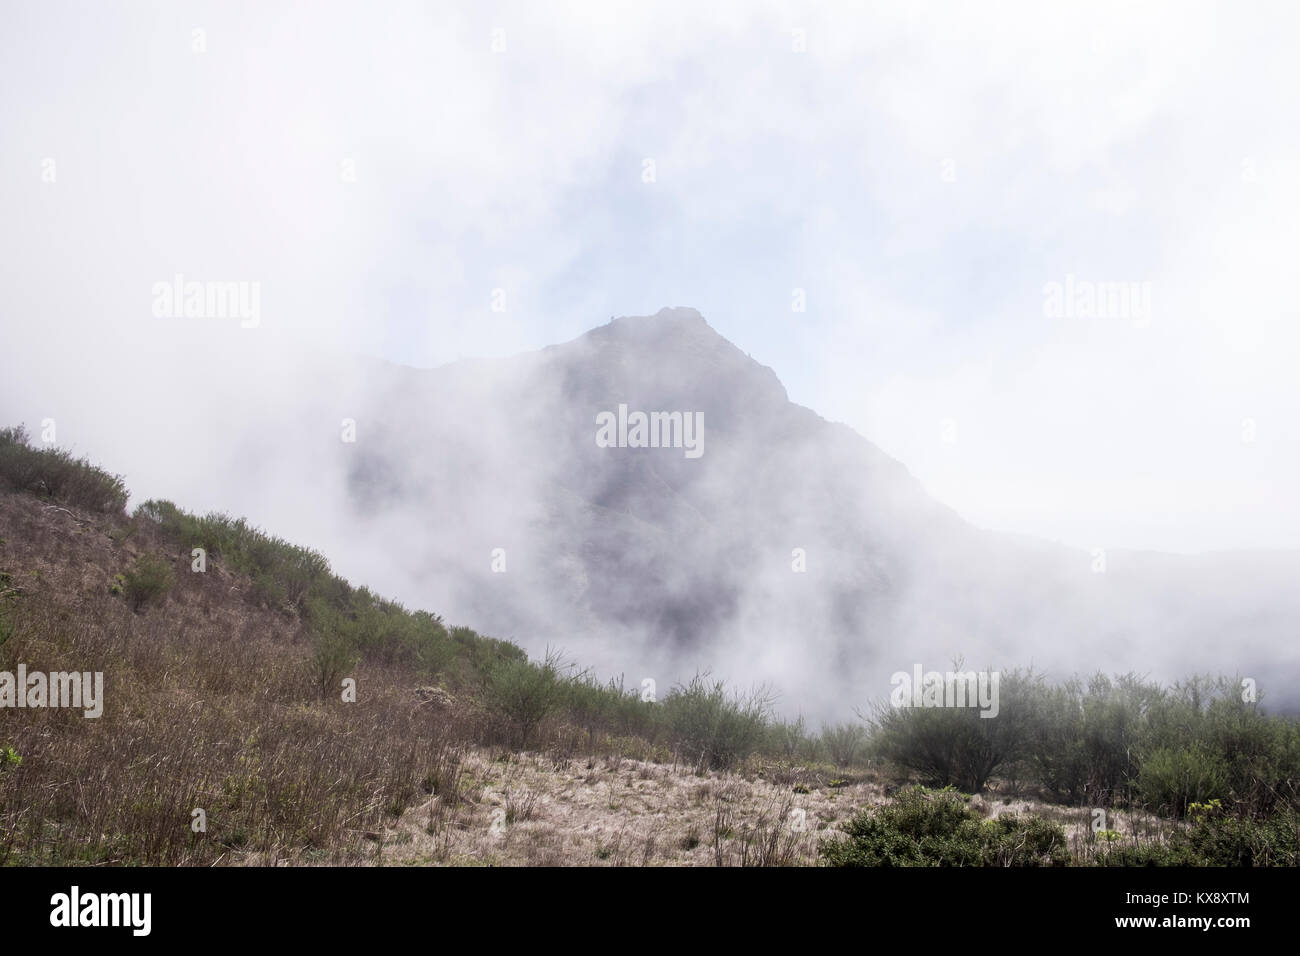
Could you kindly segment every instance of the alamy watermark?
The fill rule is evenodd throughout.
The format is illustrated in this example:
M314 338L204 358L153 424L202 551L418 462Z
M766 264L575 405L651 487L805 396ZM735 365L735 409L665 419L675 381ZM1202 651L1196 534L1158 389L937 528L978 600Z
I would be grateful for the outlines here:
M18 664L17 673L0 670L0 708L61 708L84 709L84 717L94 719L103 714L103 672L28 672L25 664Z
M916 663L911 673L899 671L892 674L890 702L893 707L920 707L979 708L981 718L993 718L999 714L999 691L1000 671L971 671L923 672L922 664Z
M1044 315L1048 318L1115 319L1131 321L1138 327L1146 326L1151 320L1151 281L1095 281L1079 279L1072 274L1067 274L1064 282L1052 281L1044 284Z
M151 893L104 893L83 892L74 884L68 893L56 893L51 898L50 926L58 928L95 927L129 927L135 937L149 936L151 929Z
M239 319L242 328L257 328L260 324L260 301L261 283L256 281L186 281L183 274L177 273L170 282L163 281L155 282L152 287L152 313L157 318Z
M704 412L659 411L651 412L633 411L629 413L627 404L619 404L617 413L604 410L596 415L596 445L601 448L685 448L685 457L690 459L699 458L703 453Z

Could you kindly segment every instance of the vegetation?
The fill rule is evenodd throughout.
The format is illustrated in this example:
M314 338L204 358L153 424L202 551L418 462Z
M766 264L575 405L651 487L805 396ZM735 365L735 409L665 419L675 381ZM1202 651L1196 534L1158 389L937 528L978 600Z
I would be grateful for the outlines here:
M122 480L58 450L33 448L21 427L0 430L0 667L103 672L108 692L102 719L43 707L8 711L0 755L0 863L214 863L234 853L265 862L357 859L384 820L427 798L430 834L450 834L476 785L466 777L467 756L473 748L531 751L564 766L578 752L617 763L627 755L679 764L702 778L728 774L769 781L785 796L752 818L738 817L730 798L718 795L713 838L697 828L681 839L724 863L781 865L798 859L790 814L816 829L796 799L846 803L870 781L902 786L891 803L857 813L842 834L822 838L821 860L832 865L1056 865L1067 859L1109 865L1296 865L1300 860L1300 723L1266 713L1236 679L1197 677L1166 687L1134 675L1096 675L1053 683L1027 670L1002 672L995 719L972 708L875 708L865 720L808 730L803 719L778 720L765 688L742 692L702 673L656 700L619 679L602 681L550 652L535 662L519 647L387 600L334 574L324 556L222 514L193 515L164 500L147 501L128 517ZM1067 843L1059 819L1021 812L988 819L960 794L988 794L996 788L1084 818L1091 810L1152 815L1168 824L1152 836L1120 823ZM504 809L511 822L532 819L539 810L535 791L514 788ZM206 831L189 826L196 808L206 814ZM355 703L342 698L345 680L356 689Z
M33 494L42 499L105 514L119 513L126 507L127 493L123 478L106 472L83 459L74 458L70 452L60 448L34 448L25 429L22 425L0 429L0 487Z
M663 703L665 719L673 740L681 749L686 758L701 768L727 769L757 749L767 732L771 700L770 696L763 688L747 693L728 693L723 681L710 680L706 674L695 676L688 684L676 686Z
M149 500L136 509L136 519L153 523L172 552L188 560L196 549L202 549L205 561L250 579L249 602L259 608L278 611L303 622L312 636L318 675L322 681L333 681L352 658L387 667L405 667L424 677L444 676L459 685L481 682L495 665L507 661L526 662L526 654L516 645L484 637L467 628L447 628L438 615L422 611L410 612L399 603L381 598L364 587L357 588L331 572L328 561L317 552L267 534L241 520L217 512L201 517L186 512L167 500Z
M846 723L824 726L820 738L820 743L832 762L839 768L844 769L857 763L860 756L865 753L868 742L867 730L861 723Z
M488 671L484 684L484 698L488 709L505 723L506 738L512 746L523 750L529 745L542 721L557 710L565 702L566 690L561 659L557 653L549 652L539 665L524 659L510 659L499 661Z
M1098 856L1096 863L1107 866L1208 866L1241 867L1267 866L1294 867L1300 864L1300 815L1292 808L1259 818L1227 812L1220 800L1212 800L1206 804L1190 804L1190 827L1172 830L1165 841L1134 844L1118 844L1108 848Z
M975 708L877 708L872 725L873 749L883 760L933 786L955 785L969 792L980 792L995 775L1036 787L1060 802L1098 807L1138 805L1176 817L1184 817L1191 803L1218 798L1245 814L1258 816L1284 806L1296 807L1300 784L1300 723L1264 713L1254 701L1243 700L1241 680L1196 677L1167 688L1131 675L1113 678L1102 675L1053 686L1026 672L1003 673L998 717L984 719Z
M949 788L934 791L920 786L902 790L891 803L861 812L848 825L845 838L825 840L820 851L824 864L831 866L1023 866L1064 865L1070 862L1063 828L1041 818L1004 814L986 822L967 805L969 798Z
M154 554L143 554L137 558L134 567L122 576L121 590L131 609L138 612L147 604L165 594L171 587L174 582L174 577L170 564L164 559Z

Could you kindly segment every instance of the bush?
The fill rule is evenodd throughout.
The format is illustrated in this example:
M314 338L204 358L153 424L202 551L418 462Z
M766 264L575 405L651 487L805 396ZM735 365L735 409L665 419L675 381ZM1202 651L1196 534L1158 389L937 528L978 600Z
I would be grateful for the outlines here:
M1300 721L1264 714L1255 703L1241 700L1241 679L1194 677L1165 688L1131 674L1111 678L1100 674L1051 686L1027 673L1012 672L1001 675L999 716L982 719L974 709L945 707L897 708L880 705L873 716L872 746L877 754L927 784L977 791L994 775L1013 785L1020 779L1036 783L1058 799L1088 806L1143 804L1154 811L1182 817L1191 803L1218 798L1230 804L1238 816L1261 818L1285 809L1300 809Z
M341 694L342 679L356 666L357 658L349 642L338 634L322 634L316 638L311 664L312 678L325 699L337 694Z
M641 700L639 691L635 688L625 688L621 679L601 683L586 672L572 676L567 682L562 707L569 719L587 732L589 743L594 743L598 729L623 736L638 735L650 742L659 735L659 710L653 702Z
M868 739L866 728L859 724L851 723L844 723L833 726L824 725L820 737L821 743L831 760L841 769L849 767L865 750Z
M1028 747L1028 766L1035 778L1057 797L1073 803L1109 804L1126 791L1136 771L1136 753L1150 704L1159 698L1160 688L1130 674L1115 679L1099 674L1089 679L1086 686L1076 678L1057 687L1041 689L1036 703Z
M885 702L877 707L871 720L876 752L900 768L919 775L925 783L938 787L953 785L970 792L979 792L995 773L1021 759L1027 750L1041 681L1028 672L1013 671L1000 673L998 713L985 718L977 707L895 707Z
M818 849L824 866L1021 866L1064 865L1070 862L1062 827L1037 817L1023 818L1007 814L987 823L968 807L965 796L950 789L932 790L921 786L901 790L890 804L862 811L849 822L843 838L824 841Z
M253 580L256 600L267 606L277 606L287 603L300 610L309 595L349 593L352 589L331 574L328 561L318 552L291 543L248 526L243 519L233 519L221 513L211 513L201 518L187 513L166 500L148 500L137 509L136 515L154 522L187 550L201 546L212 558L220 558L233 570L248 574Z
M1283 811L1260 820L1226 814L1218 806L1211 806L1201 813L1196 813L1194 804L1191 810L1194 823L1190 832L1183 837L1203 866L1271 866L1294 867L1300 864L1300 815L1293 811Z
M1174 830L1164 843L1113 846L1097 856L1096 863L1103 866L1148 866L1295 867L1300 865L1300 813L1287 809L1259 819L1228 812L1219 799L1188 804L1189 828Z
M762 688L746 693L728 694L722 681L708 681L707 674L695 676L688 684L675 687L664 700L664 715L673 741L698 768L727 769L752 753L767 736L771 696Z
M783 720L772 723L769 729L767 746L770 752L781 757L791 760L807 755L808 749L808 736L804 718L800 716L793 721Z
M484 701L494 715L504 720L510 745L522 749L529 745L534 733L544 719L564 704L567 688L562 672L562 660L556 652L548 651L541 664L515 659L499 661L488 671L484 689Z
M1296 787L1300 782L1300 726L1294 721L1263 715L1254 704L1241 701L1238 681L1226 681L1222 691L1205 707L1196 736L1202 749L1216 756L1221 791L1239 813L1257 817L1267 816L1278 810L1298 807Z
M1181 748L1160 747L1144 759L1139 769L1137 787L1138 793L1148 805L1178 817L1185 816L1189 805L1195 802L1221 798L1226 795L1227 767L1222 757L1199 744Z
M437 614L407 611L401 604L383 599L363 587L357 588L331 572L327 560L316 551L292 544L222 513L194 516L166 500L148 500L135 511L137 520L153 522L178 550L188 555L193 548L202 547L210 559L251 578L248 600L258 605L299 614L311 628L326 657L347 652L357 659L388 666L405 666L460 687L481 683L488 671L501 661L527 661L526 653L516 645L479 635L467 627L448 629Z
M51 448L32 448L25 427L0 428L0 485L91 511L116 514L124 510L128 495L122 477L105 472L85 459L76 459L66 450Z
M171 566L163 559L151 554L145 554L138 557L133 568L123 575L122 591L132 610L138 612L148 603L166 593L173 584L174 578Z

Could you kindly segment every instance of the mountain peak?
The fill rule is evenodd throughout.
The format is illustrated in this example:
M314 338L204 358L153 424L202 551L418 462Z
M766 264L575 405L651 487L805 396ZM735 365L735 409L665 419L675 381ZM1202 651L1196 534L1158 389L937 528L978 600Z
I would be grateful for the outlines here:
M675 369L675 381L706 383L711 391L720 382L728 382L739 400L784 403L789 399L775 372L737 347L709 324L698 310L688 307L664 307L653 315L617 317L587 333L578 340L584 347L597 350L600 363L614 367L636 367L660 380L666 368Z
M621 338L645 340L672 335L699 336L706 334L719 339L723 338L707 322L697 309L686 307L664 307L653 315L612 317L609 323L591 331Z

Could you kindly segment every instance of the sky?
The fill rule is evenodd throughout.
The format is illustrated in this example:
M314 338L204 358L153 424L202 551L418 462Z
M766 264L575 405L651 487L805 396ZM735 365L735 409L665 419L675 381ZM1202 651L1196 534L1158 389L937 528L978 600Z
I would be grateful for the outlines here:
M1180 551L1300 547L1300 399L1294 257L1300 246L1300 71L1294 54L1300 10L1294 4L790 3L22 3L0 0L0 409L8 421L59 420L62 441L106 462L128 456L138 501L150 491L150 407L180 398L152 384L158 365L182 373L199 396L210 377L260 374L237 357L325 348L421 367L542 348L617 317L688 305L782 380L792 400L850 425L905 464L932 494L978 525L1082 546ZM260 284L258 327L214 319L201 327L152 314L152 289L175 276ZM1078 290L1119 283L1140 292L1126 310L1052 309L1051 284Z

